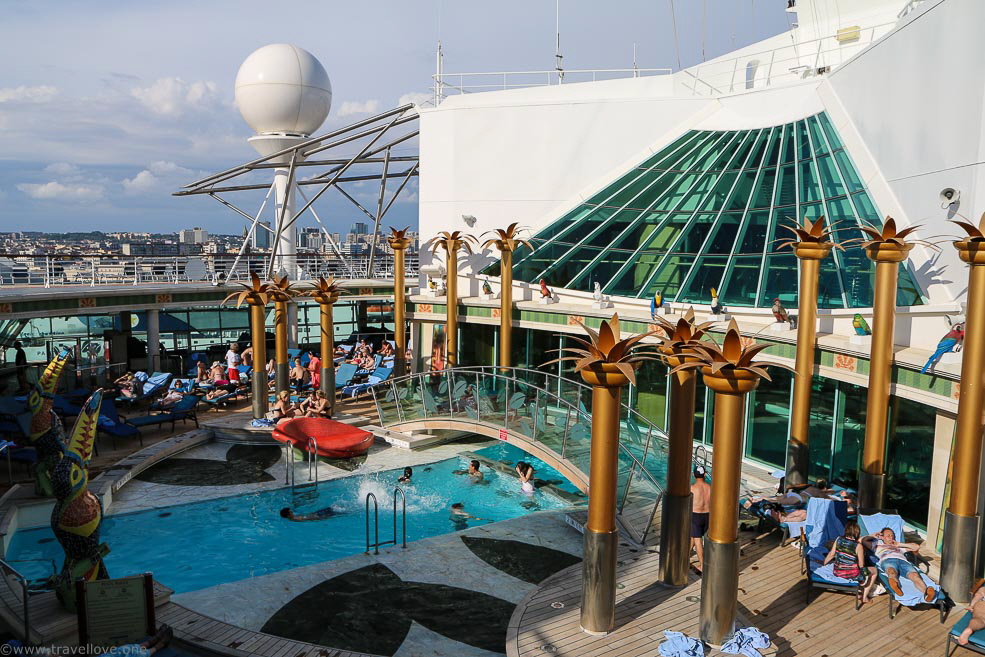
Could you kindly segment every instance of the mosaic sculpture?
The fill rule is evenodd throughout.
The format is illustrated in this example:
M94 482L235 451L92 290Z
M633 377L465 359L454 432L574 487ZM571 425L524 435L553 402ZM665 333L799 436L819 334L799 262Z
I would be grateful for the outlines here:
M50 362L29 394L28 405L32 415L28 438L28 445L35 447L37 459L33 466L36 494L47 497L53 496L51 472L60 459L64 449L64 431L61 421L52 409L54 392L61 374L71 354L70 350L63 348Z
M872 332L865 318L861 314L857 313L853 316L853 320L852 324L857 336L869 336Z
M553 298L553 291L546 285L546 280L542 278L539 282L541 297L544 298Z
M99 531L102 518L102 502L88 488L88 469L97 432L99 414L103 393L98 389L87 401L74 425L61 459L52 471L52 480L56 501L51 517L51 525L55 535L65 554L65 559L61 572L52 578L56 593L63 606L70 610L75 609L75 582L80 578L89 581L109 578L102 558L110 551L106 545L99 542Z
M964 323L957 323L950 330L939 342L936 350L931 356L923 367L920 373L926 373L928 369L935 365L945 353L953 352L957 352L961 350L965 332L965 328Z
M716 288L712 287L710 291L711 293L711 313L717 315L724 313L726 310L724 306L720 303L717 292Z

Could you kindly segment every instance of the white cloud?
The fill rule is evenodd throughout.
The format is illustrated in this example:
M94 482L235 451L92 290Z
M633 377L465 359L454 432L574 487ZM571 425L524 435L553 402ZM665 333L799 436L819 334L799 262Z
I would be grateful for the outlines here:
M148 109L158 115L169 117L179 117L189 112L211 108L221 104L218 86L213 81L199 81L188 83L177 77L167 77L159 79L148 87L131 89L131 95L138 100Z
M408 103L413 103L420 106L433 104L433 95L425 92L409 92L404 94L398 99L397 103L398 107Z
M16 101L20 101L34 103L45 103L51 101L58 93L58 89L52 86L45 85L37 86L22 86L24 85L13 88L0 88L0 103Z
M379 112L380 104L379 100L372 99L363 102L353 101L344 101L336 113L336 117L341 118L347 116L359 114L371 114Z
M193 175L193 171L169 161L155 161L139 172L133 178L121 180L121 184L126 194L131 196L145 194L166 186L170 188L174 187L178 180L187 182Z
M77 176L81 173L79 167L73 164L65 162L56 162L45 167L44 172L64 178L64 177Z
M53 200L83 202L95 201L103 198L104 190L101 185L77 184L66 185L55 181L40 184L22 183L17 185L18 189L32 198L40 200Z

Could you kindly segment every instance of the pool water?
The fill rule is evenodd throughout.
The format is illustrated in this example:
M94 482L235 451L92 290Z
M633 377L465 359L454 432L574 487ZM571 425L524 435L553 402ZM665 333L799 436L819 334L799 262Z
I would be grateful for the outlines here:
M555 469L540 459L531 455L520 448L504 442L478 450L475 454L494 460L501 461L510 465L514 465L519 461L525 461L533 466L535 480L541 480L554 486L561 490L574 494L579 494L580 490Z
M279 517L280 509L293 505L290 487L106 517L102 527L102 539L112 549L105 561L110 575L115 577L151 571L159 582L181 593L357 554L365 551L365 500L368 493L374 493L380 503L379 525L381 541L393 538L392 499L402 469L321 482L316 499L294 508L296 513L306 513L329 506L339 514L320 521L294 522ZM411 541L519 516L540 510L563 508L569 504L542 489L531 496L520 492L517 478L484 469L485 481L474 485L468 476L452 474L469 466L466 457L460 457L414 467L413 481L401 486L407 496L407 541ZM17 531L11 540L6 559L53 559L59 569L64 556L49 527ZM466 511L482 520L451 521L450 504L462 502ZM39 578L49 575L50 565L21 563L28 576ZM538 478L566 481L555 470L536 466ZM503 459L536 461L521 450L503 452ZM500 460L497 452L482 455ZM498 450L506 445L486 449Z

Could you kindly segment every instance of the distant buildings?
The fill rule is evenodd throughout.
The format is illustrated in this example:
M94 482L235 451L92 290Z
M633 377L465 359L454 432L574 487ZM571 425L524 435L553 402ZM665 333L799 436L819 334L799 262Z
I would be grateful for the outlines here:
M203 244L209 241L209 235L208 231L199 227L196 227L192 229L184 229L179 232L179 242L183 244Z

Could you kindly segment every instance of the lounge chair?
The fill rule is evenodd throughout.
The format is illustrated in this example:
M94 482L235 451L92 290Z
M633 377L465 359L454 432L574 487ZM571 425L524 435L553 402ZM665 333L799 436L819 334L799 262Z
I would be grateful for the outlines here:
M110 397L103 397L101 404L97 430L99 432L110 435L115 450L117 438L137 438L142 447L142 436L137 428L126 423L125 418L119 415L114 400Z
M371 387L388 380L392 374L392 369L380 367L370 375L367 382L343 387L341 394L344 397L348 395L353 398L362 393L367 391Z
M199 398L200 400L218 410L219 407L224 407L230 402L239 397L242 393L242 389L236 388L235 390L229 391L222 395L211 398L203 397Z
M168 410L161 413L129 418L126 423L137 428L155 425L159 426L166 422L170 422L174 432L176 420L184 422L190 419L194 421L196 429L199 425L195 409L200 399L198 396L189 394L179 400Z
M196 389L197 383L195 379L191 378L174 378L168 389L168 393L176 391L186 394L191 393ZM161 399L150 405L149 410L169 410L173 404L166 407L161 405Z
M985 655L985 629L975 631L969 638L969 642L963 646L957 642L958 636L967 628L972 616L972 612L966 611L948 633L945 646L945 657L949 657L952 650L952 645L962 647L978 654ZM977 578L970 592L972 597L983 584L983 580Z
M924 596L908 578L900 576L899 580L903 595L898 597L889 586L889 578L881 567L877 567L877 574L880 582L885 588L888 595L890 620L894 618L902 606L915 607L928 604L937 608L940 614L940 622L944 623L947 615L948 607L946 594L941 590L940 585L932 580L926 573L928 564L924 563L924 572L920 573L922 579L927 586L933 586L936 591L934 599L929 603L924 600ZM859 514L858 521L864 535L871 535L886 528L892 529L898 539L902 541L904 526L902 518L894 512L882 512L873 514ZM914 553L907 553L908 559L918 565L912 558Z
M810 604L812 589L818 589L855 595L855 609L859 609L861 605L858 597L859 581L834 576L834 561L824 566L823 561L829 552L832 542L842 535L847 519L847 503L823 498L813 498L808 501L807 510L808 515L800 534L802 545L802 573L806 575L807 585L806 602Z
M208 365L208 356L204 353L192 353L189 358L190 367L186 374L190 377L194 377L197 376L197 363L200 361Z
M345 363L338 367L335 372L335 386L337 390L344 388L352 384L353 379L357 372L357 365L350 363Z
M131 405L154 397L159 395L165 391L170 383L173 375L169 373L157 372L148 376L139 395L128 397L123 396L117 397L116 401L125 402Z

